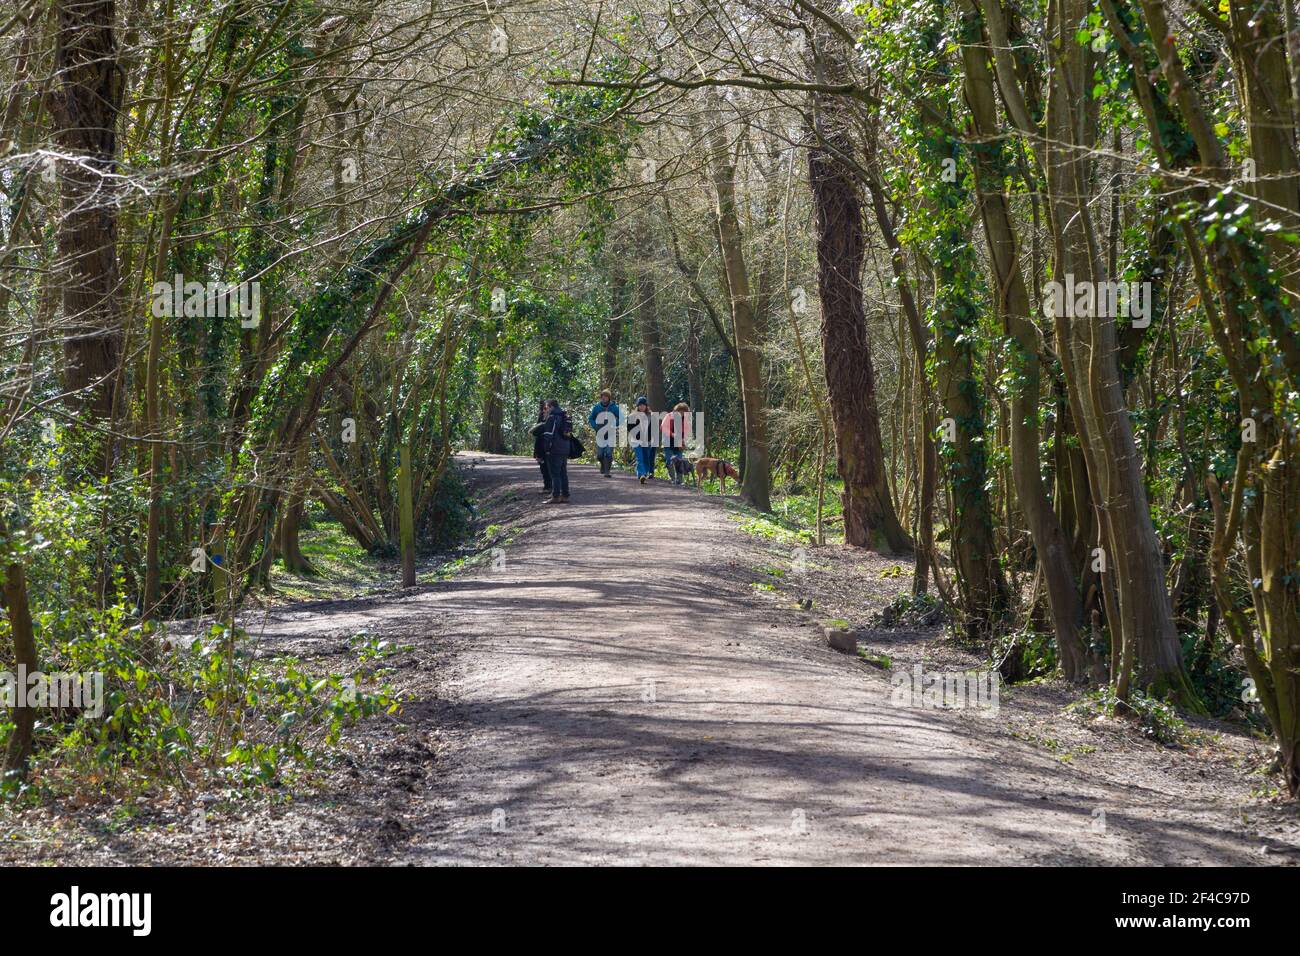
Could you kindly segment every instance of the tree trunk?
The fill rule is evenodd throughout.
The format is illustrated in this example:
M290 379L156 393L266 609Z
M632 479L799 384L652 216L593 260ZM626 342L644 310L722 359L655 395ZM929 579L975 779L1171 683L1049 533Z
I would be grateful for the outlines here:
M837 467L844 484L843 505L846 544L898 553L912 550L912 542L898 520L887 483L872 360L861 288L864 247L862 208L856 187L842 161L831 152L851 158L855 151L831 100L819 96L814 103L817 139L808 149L808 168L816 215L816 233L823 355L838 454Z
M646 393L651 411L668 411L663 364L663 354L657 312L656 289L654 278L647 267L637 275L638 313L640 322Z
M61 212L57 231L58 267L63 294L66 366L64 384L74 407L88 409L98 420L111 418L123 336L119 302L120 278L117 251L116 127L121 105L123 82L117 59L113 0L62 0L58 5L58 28L55 61L56 84L49 99L57 143L71 158L61 162Z
M480 428L478 446L481 451L496 454L508 454L503 434L503 411L501 399L502 383L502 373L499 366L495 366L490 372L485 387L484 409Z
M477 448L487 453L498 454L508 453L503 434L503 411L502 402L503 380L499 351L500 345L500 333L498 321L494 320L489 323L488 341L485 347L488 352L489 368L484 380L484 401Z
M700 360L700 347L701 325L697 311L689 307L686 310L687 326L686 330L685 357L690 408L699 413L704 410L704 391L702 371Z
M613 393L616 388L615 382L618 354L624 322L624 317L629 299L626 275L620 270L616 270L613 279L612 310L614 314L608 319L601 362L601 376L600 387L610 389Z
M319 499L326 509L340 524L365 550L369 552L381 547L385 542L382 536L377 536L370 528L357 518L353 511L328 489L316 482L314 489Z
M975 163L977 197L994 275L995 302L1006 332L1015 345L1010 353L1015 372L1010 401L1010 438L1013 480L1020 508L1025 515L1047 589L1062 669L1067 679L1078 682L1088 678L1088 655L1081 635L1082 607L1067 539L1049 499L1040 468L1039 401L1040 373L1038 333L1030 319L1030 298L1019 263L1019 245L1003 184L987 148L972 151ZM975 0L963 0L963 49L965 95L977 134L996 142L997 118L993 81L982 39L982 21Z
M739 370L745 442L741 490L741 498L760 511L770 511L770 475L765 396L761 378L760 339L753 311L748 272L744 256L735 195L735 172L721 126L715 124L709 135L712 158L711 172L716 195L718 237L731 306Z
M299 480L298 488L289 495L279 529L279 543L278 550L285 570L298 574L312 574L316 569L302 552L300 545L300 529L305 509L304 497L302 491L308 481L305 477ZM306 445L301 456L306 467Z
M923 322L906 271L906 262L885 202L884 191L873 165L875 149L869 129L864 140L870 153L866 158L866 185L874 218L890 256L890 262L913 347L918 385L917 416L918 450L918 508L913 581L913 593L918 595L928 592L929 571L934 559L933 513L937 487L938 461L935 440L936 418L932 404L925 397L925 387L927 382L926 363L931 337Z
M922 197L936 206L940 221L931 244L935 290L932 310L934 383L943 416L943 460L949 481L950 551L955 570L962 626L967 641L986 644L1004 623L1010 598L1000 562L1001 553L994 533L992 508L988 490L987 436L982 385L979 375L978 312L972 300L977 268L966 218L967 197L960 175L954 180L944 174L955 167L960 156L956 142L946 130L935 126L923 144ZM925 40L937 49L943 40L936 29ZM936 563L936 584L942 588ZM939 86L937 75L929 83Z
M22 667L29 674L40 670L29 604L24 565L16 555L10 555L5 565L3 589L13 647L15 668ZM35 708L20 705L14 708L12 716L14 727L7 744L4 766L6 782L11 776L20 780L24 777L32 751ZM16 547L4 522L0 517L0 546L8 550ZM21 695L26 689L19 687L16 692Z
M1198 705L1186 677L1164 574L1162 550L1153 526L1120 374L1114 316L1079 317L1053 315L1071 407L1081 439L1094 501L1100 509L1100 545L1105 562L1103 594L1107 596L1107 623L1121 638L1124 660L1135 660L1138 684L1159 695L1172 688L1186 704ZM1057 0L1049 25L1055 56L1049 89L1045 162L1053 230L1057 244L1055 280L1094 283L1106 278L1088 206L1083 200L1093 179L1087 155L1096 142L1096 116L1082 99L1091 75L1091 50L1074 41L1078 25L1090 9L1087 0ZM1123 697L1128 688L1121 679L1116 691Z

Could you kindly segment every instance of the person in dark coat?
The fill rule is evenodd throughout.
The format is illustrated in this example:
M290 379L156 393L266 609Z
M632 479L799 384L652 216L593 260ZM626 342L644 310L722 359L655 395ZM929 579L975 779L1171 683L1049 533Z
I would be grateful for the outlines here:
M545 400L539 400L536 423L532 431L534 437L533 456L539 464L544 484L543 493L550 495L552 491L552 485L550 469L546 457L543 439L540 426L546 421L547 405Z
M537 426L540 431L547 462L550 470L552 496L549 503L569 502L569 485L567 471L567 466L573 429L571 421L556 399L549 399L546 403L547 415L545 420Z

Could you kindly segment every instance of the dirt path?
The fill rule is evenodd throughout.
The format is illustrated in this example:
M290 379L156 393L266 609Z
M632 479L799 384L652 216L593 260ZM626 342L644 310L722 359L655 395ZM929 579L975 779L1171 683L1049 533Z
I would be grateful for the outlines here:
M572 468L573 502L535 506L536 465L525 459L477 455L476 479L485 487L516 486L526 501L527 527L497 554L499 568L441 585L401 602L283 626L346 630L377 625L406 634L415 620L437 628L437 705L413 708L415 725L437 724L437 768L392 811L401 835L386 861L417 864L540 863L1252 863L1265 862L1260 836L1241 825L1245 783L1232 792L1197 784L1195 773L1171 772L1128 784L1123 773L1089 773L1012 734L1018 701L1004 699L997 717L891 706L888 675L828 648L789 601L763 601L751 586L749 542L714 498L659 482L643 487L625 473L603 480L591 467ZM1284 845L1277 862L1294 861Z
M397 647L391 675L408 700L399 719L366 722L349 739L349 754L319 791L273 805L210 804L201 830L185 825L194 809L182 803L149 811L125 832L102 822L37 840L37 856L68 862L505 864L1008 863L1296 864L1300 830L1294 807L1258 797L1261 744L1235 731L1210 733L1206 745L1167 749L1121 729L1062 716L1075 691L1055 683L1003 690L997 715L895 706L888 673L826 647L816 614L797 609L797 584L772 592L752 587L765 565L789 561L791 550L743 534L718 498L656 482L642 487L626 472L604 480L589 466L572 468L573 502L543 506L535 464L529 459L474 455L473 480L503 540L492 567L402 594L297 607L246 623L271 650L327 661L357 632L384 635ZM899 590L889 559L826 548L805 576L858 597ZM867 646L890 655L895 670L979 667L932 630L927 633L870 632Z

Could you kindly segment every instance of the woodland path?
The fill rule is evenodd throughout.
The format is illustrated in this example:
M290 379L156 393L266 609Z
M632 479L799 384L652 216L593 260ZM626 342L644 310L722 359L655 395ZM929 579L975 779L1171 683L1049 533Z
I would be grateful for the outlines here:
M810 569L769 591L752 586L764 567L790 566L791 548L743 533L729 501L659 481L643 486L625 471L603 480L592 466L571 466L572 502L544 505L533 460L474 453L462 456L502 559L411 590L247 612L242 621L260 654L291 654L324 669L353 656L358 633L386 639L385 678L404 697L400 715L366 720L346 732L343 751L316 785L266 802L193 795L145 804L126 828L103 807L41 811L10 823L0 857L97 864L904 864L1300 864L1300 826L1291 807L1257 797L1266 748L1239 730L1214 724L1200 743L1169 749L1141 738L1132 727L1065 716L1078 689L1052 682L1003 690L997 715L894 706L888 673L827 646L819 626L832 586L873 607L898 591L895 559L842 549L810 549ZM891 657L894 671L972 669L981 663L933 628L867 630L867 647ZM817 592L817 611L800 611L794 597Z
M592 466L571 467L573 500L565 505L542 505L533 460L474 454L476 484L520 501L531 524L499 552L505 566L435 585L408 598L330 614L280 615L267 628L297 634L380 629L403 640L436 641L436 693L418 692L406 714L411 732L436 740L433 769L386 812L400 836L381 859L414 864L771 863L901 864L1094 863L1260 863L1260 842L1233 827L1234 811L1218 791L1198 794L1193 784L1120 783L1063 763L998 727L1015 705L1004 702L999 717L891 706L888 675L827 647L795 610L761 603L746 577L727 571L751 543L714 497L657 481L643 487L627 472L603 480Z

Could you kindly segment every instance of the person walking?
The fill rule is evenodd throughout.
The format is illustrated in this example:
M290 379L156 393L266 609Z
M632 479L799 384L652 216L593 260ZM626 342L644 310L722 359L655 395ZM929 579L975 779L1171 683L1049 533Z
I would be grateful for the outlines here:
M636 413L638 417L636 438L631 439L634 448L638 480L643 484L654 477L656 449L652 428L650 412L647 397L643 395L636 399Z
M547 399L546 404L546 418L533 427L543 440L543 446L550 474L552 495L548 503L568 502L570 497L567 467L572 435L572 424L567 414L556 399Z
M611 477L614 449L618 440L618 433L621 422L621 409L612 399L612 394L607 388L600 392L599 400L592 408L588 417L588 423L596 433L596 455L601 474L605 477Z
M550 469L546 457L543 438L540 426L546 421L547 407L545 400L539 400L536 423L531 432L534 438L533 456L539 465L544 484L543 493L549 496L552 492L552 486Z
M680 485L684 482L683 469L677 464L677 459L685 460L685 449L691 436L691 418L689 406L684 402L679 402L674 407L671 414L665 416L661 423L662 441L666 469L673 484Z

